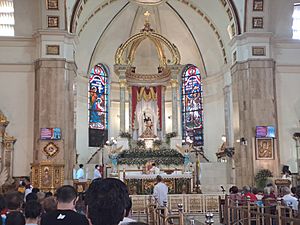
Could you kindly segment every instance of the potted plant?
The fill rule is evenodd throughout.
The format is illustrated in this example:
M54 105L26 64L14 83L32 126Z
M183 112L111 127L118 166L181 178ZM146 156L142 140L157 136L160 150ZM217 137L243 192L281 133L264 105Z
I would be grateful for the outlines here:
M273 176L272 172L268 169L262 169L258 171L255 177L255 181L256 185L257 188L262 190L266 185L269 177L273 177Z

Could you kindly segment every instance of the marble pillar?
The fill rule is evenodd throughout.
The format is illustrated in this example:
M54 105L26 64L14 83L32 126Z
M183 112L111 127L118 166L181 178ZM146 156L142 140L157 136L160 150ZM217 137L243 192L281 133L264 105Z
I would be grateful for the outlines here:
M254 177L258 170L263 168L271 170L275 176L278 175L279 161L279 150L276 141L278 142L278 138L274 140L274 159L262 160L257 160L255 156L255 127L261 125L272 125L278 128L276 104L275 75L274 71L275 63L272 59L255 59L242 62L238 62L231 68L232 80L233 108L233 117L234 139L244 138L248 142L243 144L234 142L235 152L234 156L236 171L236 184L240 187L244 185L254 185Z
M128 86L127 91L128 89L128 93L129 107L128 105L129 111L129 133L133 136L132 121L132 115L131 117L132 113L132 90L131 86Z
M125 104L126 98L125 94L126 88L126 80L120 80L120 132L124 132L126 131L125 124Z
M40 59L35 62L35 91L34 134L35 139L34 144L34 155L33 164L38 164L42 162L60 164L64 164L64 178L68 183L74 178L72 173L75 162L76 154L75 147L74 96L74 81L77 69L75 63L66 61L66 59ZM61 129L61 140L41 140L40 138L41 128L54 128L56 127Z
M178 135L178 109L177 98L178 92L177 94L178 87L178 83L177 79L171 79L170 84L171 82L172 94L172 132L176 132Z
M162 107L161 111L162 119L161 124L162 122L161 127L161 137L162 139L165 135L166 131L166 127L165 112L165 97L166 87L164 86L162 86Z

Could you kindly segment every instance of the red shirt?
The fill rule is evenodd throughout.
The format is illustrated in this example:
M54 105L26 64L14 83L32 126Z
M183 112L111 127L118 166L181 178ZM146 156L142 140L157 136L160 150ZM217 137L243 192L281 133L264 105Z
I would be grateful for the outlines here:
M253 193L249 192L245 194L244 193L243 198L246 200L250 199L250 202L254 202L257 201L257 198Z

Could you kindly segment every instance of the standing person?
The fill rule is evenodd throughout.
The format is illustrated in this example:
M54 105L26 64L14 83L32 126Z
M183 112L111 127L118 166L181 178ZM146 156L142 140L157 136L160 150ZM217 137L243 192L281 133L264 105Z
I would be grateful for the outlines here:
M101 178L102 177L100 171L100 167L101 166L97 165L96 164L94 172L94 176L93 179Z
M25 189L24 202L26 200L26 196L30 193L32 192L33 186L31 185L30 178L29 177L25 177L24 179L25 185Z
M83 164L81 164L80 163L79 168L76 172L76 179L84 179L85 178L84 175Z
M24 213L25 215L26 225L38 225L39 220L42 212L42 207L40 203L36 201L28 201L25 206Z
M156 179L157 183L154 187L153 194L153 196L156 200L159 206L162 207L164 206L164 202L167 202L168 198L168 189L167 185L163 183L163 180L161 176L159 175L157 175Z
M57 210L47 213L44 216L43 214L40 225L89 225L89 223L86 217L74 211L77 199L77 193L74 187L73 187L69 185L65 185L57 189L56 195L57 199Z

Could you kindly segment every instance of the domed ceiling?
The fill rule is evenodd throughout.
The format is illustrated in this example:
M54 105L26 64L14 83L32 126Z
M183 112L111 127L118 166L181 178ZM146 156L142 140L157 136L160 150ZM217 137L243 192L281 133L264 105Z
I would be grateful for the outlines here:
M93 65L99 63L105 63L112 69L115 54L118 47L132 36L140 31L144 26L145 19L144 12L150 11L149 21L155 32L160 34L177 46L181 56L181 64L186 64L191 63L197 65L204 76L212 76L221 73L223 67L227 65L231 62L231 54L229 44L230 40L228 27L234 35L239 33L239 22L235 15L235 9L229 0L203 0L199 1L173 0L133 0L129 1L117 0L106 0L102 1L86 0L76 1L69 1L74 4L70 25L70 30L78 35L78 43L75 55L76 62L81 75L85 76ZM141 70L144 70L139 72L150 72L157 69L158 63L157 53L152 43L145 41L146 42L137 49L134 65ZM70 5L69 7L69 14L71 15ZM118 78L113 75L113 80Z

